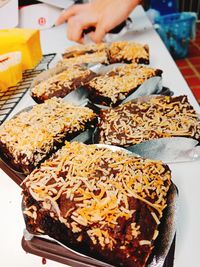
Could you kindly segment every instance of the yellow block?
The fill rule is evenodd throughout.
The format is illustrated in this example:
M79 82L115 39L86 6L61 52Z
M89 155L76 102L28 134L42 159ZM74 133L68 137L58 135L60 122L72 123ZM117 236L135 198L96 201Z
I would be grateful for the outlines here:
M8 87L16 85L22 78L22 69L21 52L10 52L12 53L8 53L1 55L0 56L0 92L6 91L6 90Z
M40 42L40 35L39 30L38 30L14 28L12 29L6 29L0 30L0 54L3 54L9 52L17 51L21 51L22 55L22 66L23 70L27 69L31 69L35 67L40 61L42 57L42 54Z

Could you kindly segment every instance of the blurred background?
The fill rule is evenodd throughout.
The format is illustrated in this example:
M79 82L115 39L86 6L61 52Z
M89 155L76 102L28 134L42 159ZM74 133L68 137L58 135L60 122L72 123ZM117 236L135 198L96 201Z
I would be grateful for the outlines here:
M153 22L158 25L157 30L171 54L175 60L177 65L185 78L195 97L200 105L200 0L142 0L142 4L144 8L148 13L150 9L159 13L152 12L155 20ZM46 3L51 2L58 3L62 3L62 2L71 4L72 0L50 1L28 1L20 0L19 3L20 8L29 5L41 3ZM41 24L40 27L45 27L43 20L40 21ZM81 0L75 2L86 2ZM54 12L55 18L58 14ZM173 15L179 13L182 15ZM29 22L31 18L28 16ZM158 19L157 16L161 16ZM196 16L194 20L194 15ZM52 16L52 21L54 18Z
M141 4L142 4L153 24L175 61L186 80L195 97L200 105L200 0L142 0ZM63 8L66 8L76 2L87 2L83 0L76 1L74 0L59 0L55 1L49 0L38 1L14 0L2 0L0 3L0 29L15 27L28 28L37 28L41 30L52 27ZM8 16L7 14L12 14L12 16Z

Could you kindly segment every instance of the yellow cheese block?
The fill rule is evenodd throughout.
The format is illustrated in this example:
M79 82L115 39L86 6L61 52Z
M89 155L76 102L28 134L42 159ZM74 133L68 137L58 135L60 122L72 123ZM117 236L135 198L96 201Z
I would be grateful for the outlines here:
M0 92L6 91L6 90L8 87L16 85L22 78L22 67L21 52L10 52L12 53L8 53L1 55L0 56Z
M42 57L42 54L40 42L40 35L39 30L38 30L14 28L12 29L6 29L0 30L0 54L16 51L21 51L22 55L22 66L23 70L27 69L31 69L35 67L40 61Z

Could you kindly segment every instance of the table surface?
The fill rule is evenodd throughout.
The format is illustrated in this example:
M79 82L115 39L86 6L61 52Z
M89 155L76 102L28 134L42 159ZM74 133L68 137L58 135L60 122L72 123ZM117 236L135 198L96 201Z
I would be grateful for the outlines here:
M190 266L195 267L199 266L200 214L200 209L197 207L200 202L200 196L199 192L200 184L200 159L194 162L169 164L172 171L173 182L178 186L179 194L177 224L177 234L174 267L186 267ZM36 267L43 266L41 258L27 253L21 248L21 240L25 226L21 210L21 190L0 168L0 205L1 209L0 230L1 247L0 248L0 266L8 267L13 266L29 267L33 266ZM150 48L150 60L151 66L159 68L163 70L163 85L168 87L173 90L175 95L180 95L184 94L188 95L189 100L199 114L200 109L198 104L191 92L188 86L166 48L152 26L141 6L138 6L131 15L133 20L133 31L124 36L127 40L131 40L142 43L147 43ZM59 53L63 52L66 47L74 44L66 39L66 25L53 28L41 31L41 41L43 54L51 53L55 52ZM34 103L27 93L16 107L11 116L25 107ZM47 259L46 267L65 266L61 264Z

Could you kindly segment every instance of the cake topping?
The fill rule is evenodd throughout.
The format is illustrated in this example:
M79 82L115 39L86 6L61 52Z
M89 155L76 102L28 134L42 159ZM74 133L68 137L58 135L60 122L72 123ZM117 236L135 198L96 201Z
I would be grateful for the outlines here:
M59 65L65 65L89 63L108 63L107 56L107 44L103 43L99 43L101 44L96 44L78 45L72 46L66 49L65 53L63 55L63 60L59 62Z
M65 102L60 99L52 98L44 103L33 106L31 110L22 112L15 117L3 123L0 127L0 138L1 146L6 146L13 159L16 164L27 164L31 162L36 166L41 159L63 140L67 134L79 132L84 130L86 122L92 121L96 116L90 108L74 106Z
M200 140L200 121L195 111L188 101L186 96L173 97L163 96L149 98L149 101L131 101L114 109L104 110L101 115L101 119L99 125L99 142L109 144L124 146L128 146L139 143L143 141L157 138L177 136L189 137Z
M115 104L116 102L125 98L142 84L143 84L145 80L158 75L161 75L162 71L158 70L148 67L143 66L139 66L135 64L129 64L116 68L104 75L99 76L92 79L88 84L91 91L96 93L96 98L101 97L107 98L111 99L111 102Z
M85 63L105 63L103 64L119 62L132 63L142 63L146 64L149 63L149 51L148 46L137 43L125 41L120 41L118 42L114 42L110 44L105 43L95 44L78 45L67 48L63 56L63 60L59 62L59 66L60 65L80 64Z
M76 88L81 86L84 80L88 78L90 76L91 72L90 70L83 67L74 65L74 66L69 67L64 70L61 72L52 76L46 80L40 83L32 88L31 92L34 97L47 99L52 97L53 96L59 96L60 93L62 97L66 95Z
M147 45L142 45L138 43L123 41L118 41L120 42L115 42L110 45L109 50L110 61L114 63L114 62L141 63L148 63L149 59L149 54L148 50L149 50Z
M83 229L87 229L87 233L94 244L98 243L103 247L109 247L111 251L116 242L114 233L120 223L120 219L130 223L129 230L131 235L127 234L123 242L124 245L132 239L142 238L142 226L136 219L137 207L136 200L142 203L151 211L152 220L155 225L159 224L163 210L166 206L166 197L170 184L171 175L167 166L158 161L155 161L129 155L125 152L120 151L114 152L107 148L98 147L95 145L86 145L74 142L75 143L68 143L52 157L41 165L39 169L35 169L23 182L34 199L40 203L44 209L54 213L54 216L67 226L73 232L77 234L81 233ZM152 244L147 240L143 240L140 245ZM152 237L156 234L152 233Z

